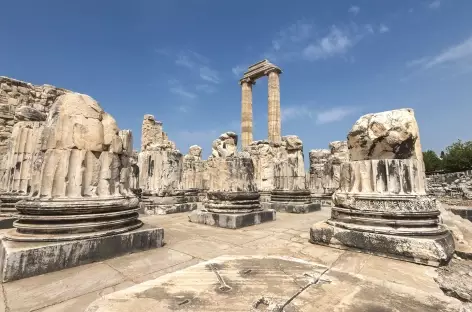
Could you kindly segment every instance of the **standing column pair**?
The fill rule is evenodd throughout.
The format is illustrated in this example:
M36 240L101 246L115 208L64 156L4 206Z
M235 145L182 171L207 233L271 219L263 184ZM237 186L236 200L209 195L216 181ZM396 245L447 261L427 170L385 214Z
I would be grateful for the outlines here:
M281 122L280 99L280 89L279 74L282 72L277 68L273 68L263 73L268 76L268 140L272 143L281 143ZM249 145L253 140L253 128L252 97L252 87L256 82L250 78L245 78L240 81L242 92L242 110L241 127L242 147L243 149Z

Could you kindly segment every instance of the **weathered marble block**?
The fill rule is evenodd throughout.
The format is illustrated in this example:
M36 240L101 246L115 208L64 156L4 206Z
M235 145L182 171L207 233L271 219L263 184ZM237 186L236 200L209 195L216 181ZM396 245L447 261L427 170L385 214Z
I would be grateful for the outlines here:
M131 133L126 131L120 133L115 121L111 116L104 112L97 102L88 96L74 93L68 93L59 97L53 105L39 137L40 144L35 145L36 139L32 140L31 146L20 144L17 155L33 154L34 164L27 175L23 176L21 167L31 168L29 162L24 161L20 166L20 174L13 178L15 188L26 191L27 196L16 204L16 208L19 212L18 220L13 223L15 228L5 234L0 252L1 266L0 274L3 281L7 281L50 272L135 251L162 246L163 229L157 228L139 229L144 225L138 218L138 200L130 191L128 182L129 166L128 155L132 140ZM30 132L28 128L20 134L21 144Z
M142 146L143 150L138 155L139 179L139 186L142 190L141 199L141 212L145 214L165 214L190 211L198 208L200 204L200 199L198 195L198 191L193 188L186 189L190 182L189 174L195 173L193 183L196 179L197 171L201 172L202 168L184 161L190 157L185 157L176 148L174 143L168 139L167 135L163 131L161 122L155 121L154 116L150 115L145 115L142 128ZM193 148L190 155L195 158L197 151ZM190 165L193 172L187 170ZM184 180L187 185L184 186ZM199 177L203 177L201 173ZM201 148L199 152L201 155Z
M302 142L297 136L283 136L282 142L274 168L274 191L272 189L270 201L267 206L277 211L283 211L293 213L305 213L320 210L321 204L312 202L310 191L307 187L304 165L303 147Z
M260 202L260 195L256 187L254 180L254 165L249 153L234 151L237 144L237 136L231 132L220 135L220 138L214 141L212 154L206 163L206 170L208 174L208 185L207 200L204 204L204 208L193 212L188 216L191 222L199 223L233 229L258 224L263 222L275 220L275 210L262 210Z
M15 204L22 199L25 199L30 191L33 184L32 176L34 164L38 161L38 157L40 157L40 136L44 126L43 122L23 121L13 125L12 135L8 144L8 152L5 156L2 165L4 167L3 174L0 178L0 228L11 228L13 225L13 221L17 214ZM38 184L38 181L33 182Z
M329 220L313 225L310 232L311 242L339 248L356 248L371 253L429 265L437 266L446 263L454 252L454 240L449 230L442 223L436 200L426 195L423 158L418 156L420 152L419 135L415 119L411 109L367 115L360 118L349 134L350 142L350 157L356 159L340 164L340 186L333 195L334 206ZM366 157L376 158L378 159L365 159ZM384 130L395 128L391 131Z

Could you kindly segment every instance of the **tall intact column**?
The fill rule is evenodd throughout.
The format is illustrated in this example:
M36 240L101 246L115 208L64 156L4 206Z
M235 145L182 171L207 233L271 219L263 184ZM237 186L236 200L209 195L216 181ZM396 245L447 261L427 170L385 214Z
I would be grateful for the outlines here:
M269 142L274 143L281 143L281 129L280 106L280 88L279 75L281 71L275 68L268 71L268 138Z
M252 101L252 86L255 82L249 79L245 79L240 81L242 93L242 112L241 125L242 145L242 149L246 148L253 140L253 124Z

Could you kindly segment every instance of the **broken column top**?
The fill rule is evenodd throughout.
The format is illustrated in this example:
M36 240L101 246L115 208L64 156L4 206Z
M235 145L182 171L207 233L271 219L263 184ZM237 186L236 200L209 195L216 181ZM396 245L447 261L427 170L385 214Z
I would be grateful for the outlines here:
M187 155L192 156L196 158L201 158L202 150L202 148L200 146L196 145L192 145L191 147L190 145L189 151Z
M413 109L408 108L364 115L356 122L347 136L350 156L350 160L389 159L422 159L420 156L419 132Z
M176 150L176 146L175 143L169 140L167 134L163 130L163 123L160 121L156 121L154 116L150 114L146 114L143 119L142 128L141 147L141 151L157 149L171 149Z
M288 135L282 137L282 146L285 147L286 150L291 151L299 150L302 151L303 149L303 143L299 137L295 135Z
M221 134L218 139L214 140L212 146L212 153L210 157L218 158L219 157L225 158L226 157L234 156L237 151L237 147L238 137L235 132L226 132Z

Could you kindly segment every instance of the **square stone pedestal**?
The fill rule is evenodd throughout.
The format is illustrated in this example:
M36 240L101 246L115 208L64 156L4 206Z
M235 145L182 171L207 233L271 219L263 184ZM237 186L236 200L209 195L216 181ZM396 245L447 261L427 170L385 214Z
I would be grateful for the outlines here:
M54 242L20 242L7 240L3 239L0 250L0 262L1 266L0 277L2 282L7 282L56 271L111 258L125 254L142 251L163 246L164 233L163 229L145 225L135 230L124 233L82 240L78 240Z
M307 213L321 210L321 203L307 203L299 204L301 203L283 202L270 202L269 204L269 208L279 212L296 213Z
M440 235L411 236L391 235L380 233L367 232L334 226L325 222L320 222L313 225L310 230L310 242L316 244L325 245L340 249L348 249L353 248L363 252L371 253L376 255L381 256L433 266L438 266L447 263L454 253L454 240L449 230Z
M203 224L220 227L224 228L235 229L267 222L276 220L276 212L270 209L266 210L252 212L240 213L217 213L201 210L197 210L190 213L189 218L190 222Z
M197 196L193 196L189 197L185 196L148 196L143 198L142 202L140 204L140 212L147 215L161 215L184 212L188 212L200 208L201 204Z

